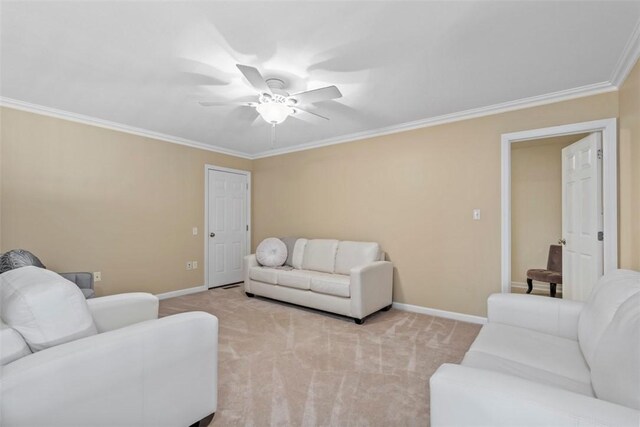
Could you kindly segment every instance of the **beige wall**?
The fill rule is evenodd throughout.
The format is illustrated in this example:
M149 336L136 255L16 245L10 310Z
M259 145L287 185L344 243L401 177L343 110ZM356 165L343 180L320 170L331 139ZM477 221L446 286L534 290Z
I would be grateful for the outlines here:
M640 61L638 61L621 87L619 93L619 163L620 171L619 175L620 237L620 267L625 268L640 270Z
M570 135L560 137L540 139L512 144L511 157L512 176L511 180L512 190L511 215L512 225L512 283L526 283L526 270L533 268L546 268L549 246L556 243L562 232L562 163L561 152L563 148L584 137L586 135Z
M2 121L1 138L2 161L1 250L24 248L36 253L48 267L57 271L101 271L102 281L96 284L97 293L102 295L128 291L145 291L160 293L204 284L203 240L204 224L204 165L208 163L227 167L251 170L251 161L123 133L11 109L3 108L0 112ZM185 263L189 260L199 261L199 270L185 271ZM199 227L199 236L192 236L192 226Z
M208 163L253 171L253 245L269 235L293 235L379 241L396 266L394 301L472 314L484 315L487 295L500 290L500 137L503 133L617 116L620 107L621 160L620 165L620 264L640 269L640 182L638 138L638 65L620 91L616 92L344 144L251 161L19 111L0 108L1 141L0 184L0 251L20 246L35 251L52 269L102 271L104 280L97 286L100 294L142 290L159 293L203 284L203 164ZM202 268L190 272L183 270L186 260L197 260ZM482 208L482 220L472 221L471 210ZM191 236L192 226L200 227L200 236Z
M395 266L394 301L477 315L485 315L487 295L500 290L500 135L504 133L618 116L618 94L613 92L605 94L359 141L256 160L253 165L254 246L265 237L291 235L372 241L379 241ZM473 208L482 208L482 220L472 221Z

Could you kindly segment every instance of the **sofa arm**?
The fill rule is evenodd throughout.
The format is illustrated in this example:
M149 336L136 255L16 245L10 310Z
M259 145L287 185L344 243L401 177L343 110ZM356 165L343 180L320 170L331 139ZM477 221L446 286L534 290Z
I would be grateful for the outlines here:
M431 413L431 425L435 427L440 426L614 426L638 426L640 421L640 411L625 407L592 397L537 383L517 377L485 370L450 364L443 364L430 379Z
M120 328L144 321L158 318L158 312L159 302L157 297L151 294L145 293L126 293L90 299L86 300L97 328L100 333Z
M386 261L377 261L366 265L357 267L350 270L351 309L353 317L360 319L380 309L392 304L393 278L393 263Z
M532 295L512 294L492 294L488 300L488 322L493 323L500 323L524 328L569 339L577 340L578 320L584 304L580 302Z
M0 407L4 426L48 426L52 427L81 426L187 426L215 412L217 404L217 365L218 319L208 313L190 312L138 324L53 347L22 358L3 367L0 384L2 396Z
M250 268L255 266L259 266L255 254L251 254L244 257L244 292L251 292L251 289L249 273Z

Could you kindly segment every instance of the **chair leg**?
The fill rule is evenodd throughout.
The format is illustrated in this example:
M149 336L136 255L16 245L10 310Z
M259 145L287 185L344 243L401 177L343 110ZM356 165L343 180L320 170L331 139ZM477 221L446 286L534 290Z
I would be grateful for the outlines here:
M212 413L191 425L190 427L208 427L209 425L212 421L216 413Z
M532 279L527 278L528 291L527 289L526 293L529 294L532 292L533 286Z
M554 283L550 283L550 296L555 298L556 296L556 284Z

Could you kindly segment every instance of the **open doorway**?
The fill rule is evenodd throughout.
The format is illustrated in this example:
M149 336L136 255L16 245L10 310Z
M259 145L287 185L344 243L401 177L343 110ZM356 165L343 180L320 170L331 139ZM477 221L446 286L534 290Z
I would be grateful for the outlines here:
M502 189L501 193L502 219L502 246L501 250L502 268L502 292L511 292L512 282L512 194L511 190L512 180L512 144L521 144L529 141L562 136L590 134L592 138L584 138L589 148L585 150L582 145L563 154L565 163L569 158L573 163L576 172L580 172L588 164L598 165L600 185L594 195L601 200L600 212L589 210L599 222L592 230L599 230L594 235L598 241L597 246L601 254L601 262L589 261L582 265L590 268L594 265L600 265L598 274L602 274L617 268L618 264L617 186L617 120L613 118L607 119L504 134L501 141L502 159ZM580 239L560 237L560 241L564 240L571 241L572 249L568 252L569 244L562 247L563 255L576 257L575 244ZM590 289L579 294L572 294L570 299L581 300L587 299ZM567 298L567 293L572 287L564 280L563 298ZM572 276L575 282L585 282L574 274L580 269L574 269ZM591 162L596 157L600 158L598 162ZM542 205L546 200L538 200ZM545 262L541 267L547 266ZM571 147L565 147L565 151ZM579 206L574 202L573 206Z
M563 294L562 277L562 253L561 242L563 237L562 226L563 219L562 202L562 150L588 136L588 134L573 134L525 141L511 144L511 293L530 293L536 295L545 295L562 298Z

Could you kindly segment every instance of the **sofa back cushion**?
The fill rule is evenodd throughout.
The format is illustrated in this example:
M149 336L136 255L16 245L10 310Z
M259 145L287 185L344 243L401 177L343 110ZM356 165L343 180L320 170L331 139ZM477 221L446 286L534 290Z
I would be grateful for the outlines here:
M97 331L84 296L76 285L53 272L36 267L30 266L11 270L0 275L0 316L5 323L20 333L33 352L38 351L73 340L96 334Z
M581 312L578 325L578 337L580 346L586 361L592 367L595 353L605 332L611 323L617 311L627 300L640 291L640 273L628 270L615 270L604 275L595 287Z
M0 366L2 366L12 362L32 353L24 339L17 331L0 321Z
M372 263L380 259L380 248L378 243L370 242L341 241L338 245L335 264L335 273L340 274L349 275L352 268Z
M619 308L603 334L596 348L591 365L591 380L594 391L598 398L640 410L640 291L624 302Z
M302 265L303 269L330 273L334 272L336 253L338 245L338 240L322 239L313 239L307 241L304 251L304 255Z
M297 269L303 269L303 264L304 254L306 246L308 240L304 238L298 238L295 243L291 262L291 266Z

